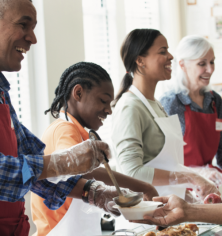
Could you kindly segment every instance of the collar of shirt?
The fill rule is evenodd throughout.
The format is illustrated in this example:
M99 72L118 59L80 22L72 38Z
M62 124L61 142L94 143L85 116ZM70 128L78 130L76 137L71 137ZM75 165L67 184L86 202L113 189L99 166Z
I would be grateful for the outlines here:
M0 72L0 87L8 92L10 89L10 84L9 83L3 74Z
M9 83L2 73L0 71L0 104L1 104L5 103L3 101L3 97L5 97L4 92L5 94L5 90L7 93L10 89L10 85Z
M198 109L203 109L199 107L196 103L192 101L189 95L184 94L184 93L181 92L177 94L177 96L183 105L190 105ZM211 104L214 97L212 93L210 92L205 92L204 95L203 110L208 108Z
M85 140L89 139L89 135L88 133L81 125L71 114L67 112L68 117L70 118L73 124L75 124L75 125L78 129L83 140ZM59 112L64 113L66 113L62 110Z

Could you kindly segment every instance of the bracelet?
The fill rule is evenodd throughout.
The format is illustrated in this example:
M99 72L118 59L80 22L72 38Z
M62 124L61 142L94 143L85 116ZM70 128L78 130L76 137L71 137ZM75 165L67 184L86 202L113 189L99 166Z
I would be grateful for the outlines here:
M96 181L92 183L90 187L88 198L88 201L90 205L95 205L95 196L97 188L97 187L102 185L103 183L99 181Z
M82 194L82 198L83 202L88 203L89 203L88 199L90 187L93 182L95 182L95 180L93 179L91 180L89 180L85 183Z

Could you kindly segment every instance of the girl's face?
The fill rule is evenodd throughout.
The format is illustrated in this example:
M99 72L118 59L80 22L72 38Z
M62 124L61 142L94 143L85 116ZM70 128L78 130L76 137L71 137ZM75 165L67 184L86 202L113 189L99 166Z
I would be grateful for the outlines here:
M168 51L168 44L166 39L163 35L159 35L155 40L153 44L149 50L147 56L143 57L140 56L141 62L139 65L139 69L146 78L152 79L157 81L157 82L161 80L169 80L171 77L171 61L173 57Z
M215 68L214 63L215 58L213 49L211 48L203 58L199 58L199 59L182 62L180 62L180 65L186 76L188 84L188 88L191 90L199 90L209 84L211 76L213 73Z
M103 124L103 122L107 117L107 115L111 115L112 113L111 107L110 104L111 102L114 98L114 89L112 84L109 80L105 82L101 82L100 85L94 85L91 90L85 89L82 90L80 99L77 103L77 107L76 107L78 111L76 114L78 117L77 121L78 120L83 127L86 127L90 129L98 130L100 126L104 125Z

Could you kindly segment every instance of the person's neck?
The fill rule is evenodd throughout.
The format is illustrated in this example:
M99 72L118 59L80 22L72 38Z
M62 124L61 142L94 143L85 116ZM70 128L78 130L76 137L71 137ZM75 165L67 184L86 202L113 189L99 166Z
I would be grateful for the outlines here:
M143 76L136 74L134 76L132 85L134 85L147 99L155 101L154 95L157 82L153 80L149 80Z
M189 96L195 98L203 97L203 93L202 95L201 90L203 88L197 87L196 88L193 86L194 87L188 86L189 92Z
M189 90L189 95L192 101L196 103L196 104L202 108L203 108L203 105L204 95L200 93L200 89L194 89L196 90L192 89L194 90Z
M84 122L78 114L76 114L75 109L70 109L68 106L67 112L74 118L75 118L82 127L85 128L85 126Z

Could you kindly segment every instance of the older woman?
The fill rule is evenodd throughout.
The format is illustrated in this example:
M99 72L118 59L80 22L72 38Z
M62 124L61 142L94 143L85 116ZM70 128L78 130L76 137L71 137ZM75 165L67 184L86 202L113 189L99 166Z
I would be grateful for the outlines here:
M222 140L220 124L220 120L222 117L222 107L221 98L215 91L211 91L209 86L210 80L215 68L214 63L215 58L213 49L210 43L206 39L199 36L187 36L182 39L178 46L174 62L175 68L175 74L174 89L167 93L160 101L169 115L178 114L182 129L184 141L188 144L184 146L184 164L187 166L203 166L212 167L212 160L216 154L217 160L217 164L222 168ZM202 174L218 184L222 184L222 178L220 173L215 169L205 168L201 168L199 173Z

